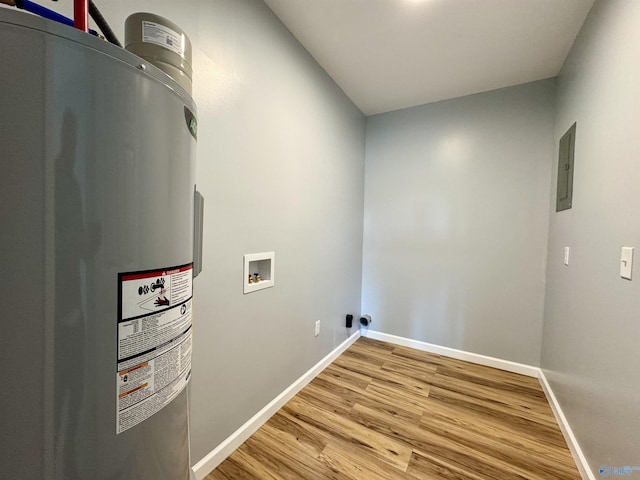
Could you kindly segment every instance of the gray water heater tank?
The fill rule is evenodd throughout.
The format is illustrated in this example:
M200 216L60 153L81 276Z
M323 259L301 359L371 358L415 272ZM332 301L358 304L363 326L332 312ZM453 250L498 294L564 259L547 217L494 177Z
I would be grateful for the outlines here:
M0 8L0 290L2 294L0 363L2 370L0 393L0 480L187 480L190 474L189 437L189 383L191 372L196 110L192 97L172 78L132 53L79 30L26 13Z
M150 13L141 12L130 15L125 22L125 49L148 61L177 81L190 95L192 91L192 47L189 39L182 29L172 22L160 16Z

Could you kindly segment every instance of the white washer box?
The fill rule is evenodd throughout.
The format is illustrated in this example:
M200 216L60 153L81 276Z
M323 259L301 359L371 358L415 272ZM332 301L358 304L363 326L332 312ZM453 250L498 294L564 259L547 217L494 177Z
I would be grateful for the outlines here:
M244 287L243 292L245 294L274 286L274 276L275 256L275 252L267 252L263 253L249 254L244 255L244 278L243 283ZM249 283L249 275L253 276L254 272L260 276L261 280L255 283Z

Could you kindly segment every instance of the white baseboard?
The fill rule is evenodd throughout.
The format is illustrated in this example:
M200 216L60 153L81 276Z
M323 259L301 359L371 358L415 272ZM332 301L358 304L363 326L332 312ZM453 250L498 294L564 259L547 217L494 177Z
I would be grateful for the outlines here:
M542 369L540 369L539 376L539 380L544 392L562 432L568 447L570 450L580 474L583 480L597 480L589 466L587 461L558 402L546 378Z
M540 369L537 367L501 359L455 349L397 336L375 331L363 329L362 336L395 344L412 348L423 351L474 363L528 376L538 378Z
M192 467L197 480L202 480L264 424L272 416L324 369L361 336L359 330L354 333L286 389L243 425L228 437L213 450Z

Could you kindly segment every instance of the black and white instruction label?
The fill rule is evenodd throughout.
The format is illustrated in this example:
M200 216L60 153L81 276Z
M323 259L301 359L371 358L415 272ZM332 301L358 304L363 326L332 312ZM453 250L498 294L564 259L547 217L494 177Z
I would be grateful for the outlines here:
M157 270L119 274L119 296L117 386L116 434L121 433L136 425L160 410L178 395L188 384L191 368L192 312L192 264Z
M152 43L163 47L174 52L179 55L183 56L184 54L183 35L164 25L148 21L142 21L142 41L148 43Z

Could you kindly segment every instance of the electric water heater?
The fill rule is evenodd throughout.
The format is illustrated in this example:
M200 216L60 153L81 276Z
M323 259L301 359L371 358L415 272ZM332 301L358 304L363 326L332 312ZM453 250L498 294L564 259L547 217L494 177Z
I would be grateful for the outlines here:
M194 271L194 245L202 245L194 235L195 164L197 127L195 104L183 87L146 60L84 32L25 13L0 8L0 360L1 376L0 479L34 480L187 480L190 472L188 406L188 383L191 375L192 291Z

